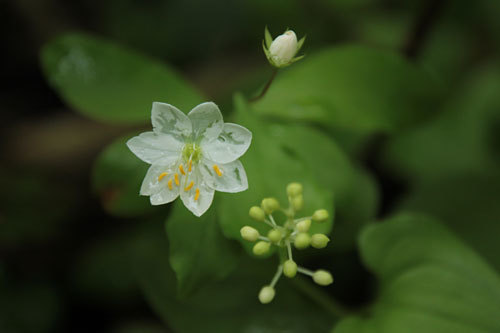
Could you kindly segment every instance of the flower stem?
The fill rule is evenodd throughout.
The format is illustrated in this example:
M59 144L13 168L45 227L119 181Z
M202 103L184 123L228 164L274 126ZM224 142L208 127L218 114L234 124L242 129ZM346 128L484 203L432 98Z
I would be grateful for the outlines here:
M267 82L266 84L259 95L248 100L252 103L255 102L261 99L266 94L275 78L278 72L278 68L275 68L270 78Z
M270 284L270 285L273 289L274 287L281 276L281 275L283 271L283 266L281 265L279 265L277 271L274 276Z
M350 313L345 308L314 285L300 276L293 279L293 284L297 287L298 291L322 307L327 311L337 318L341 318L346 316Z

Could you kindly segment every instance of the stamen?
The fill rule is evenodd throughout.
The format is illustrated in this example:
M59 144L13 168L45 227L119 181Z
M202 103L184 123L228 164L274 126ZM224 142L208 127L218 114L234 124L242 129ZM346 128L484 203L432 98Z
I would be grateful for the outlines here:
M158 181L160 181L169 174L166 172L164 172L162 173L158 176Z
M180 185L179 178L178 174L176 172L174 176L175 183L178 187Z
M171 191L173 187L172 184L172 180L171 178L168 182L168 186Z
M200 195L200 191L199 188L196 188L194 200L196 201L198 200Z
M194 183L194 181L191 181L189 185L187 187L186 186L184 190L187 192L188 191L193 187Z
M180 164L179 167L179 169L182 175L186 175L186 173L185 172L182 164Z
M218 166L217 165L213 165L213 168L217 175L220 177L222 176L222 172Z
M188 163L188 171L191 172L192 170L192 160L190 159Z

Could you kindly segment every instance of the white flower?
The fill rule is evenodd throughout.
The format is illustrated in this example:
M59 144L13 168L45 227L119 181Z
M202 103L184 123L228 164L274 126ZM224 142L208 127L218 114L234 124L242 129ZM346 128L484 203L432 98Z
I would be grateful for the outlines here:
M154 101L152 109L152 119L153 131L142 133L138 136L132 138L127 142L127 146L137 157L151 165L145 177L140 190L141 195L150 196L151 205L159 205L171 202L180 195L181 199L186 207L197 216L201 216L211 205L215 190L234 193L246 190L248 186L247 177L244 169L238 158L244 154L251 143L252 135L250 131L240 125L229 123L224 123L219 108L212 102L203 103L197 106L187 115L171 105Z
M263 48L267 58L272 65L278 68L285 67L303 58L303 56L295 57L295 56L301 48L305 40L305 36L298 42L295 32L291 30L287 30L281 35L277 37L273 40L266 26L265 33L265 39L263 43Z

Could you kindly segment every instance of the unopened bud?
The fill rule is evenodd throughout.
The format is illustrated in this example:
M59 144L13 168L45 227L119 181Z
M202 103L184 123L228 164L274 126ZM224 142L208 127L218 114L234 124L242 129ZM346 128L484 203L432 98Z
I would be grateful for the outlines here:
M327 220L329 216L328 211L324 209L320 209L315 211L312 216L312 220L316 222L323 222Z
M294 241L294 246L298 249L303 249L307 248L310 244L310 236L306 233L299 233L296 237Z
M259 236L259 231L254 228L249 226L245 226L241 228L240 233L242 238L248 241L253 242L257 240Z
M262 304L267 304L271 302L274 298L275 294L275 291L273 287L269 286L264 286L260 291L258 296L259 300Z
M326 235L318 233L319 234L316 234L312 235L311 240L311 246L315 248L320 249L326 247L328 243L330 240Z
M298 223L297 222L296 229L300 232L307 232L309 229L311 225L311 220L309 219L302 221Z
M264 211L266 214L270 214L276 210L280 208L279 202L274 198L266 198L262 200L261 206Z
M297 272L297 264L292 260L290 259L286 261L285 262L283 266L283 271L284 275L290 278L296 277L295 276Z
M303 188L302 184L295 182L288 184L286 189L287 191L287 195L291 197L297 196L302 194Z
M250 208L249 213L250 217L258 221L264 221L265 217L265 214L262 208L257 206L254 206Z
M266 254L268 252L269 252L270 247L270 243L269 243L265 241L258 241L253 247L253 253L258 256Z
M289 64L297 52L298 50L298 45L296 34L292 30L288 30L283 34L275 38L271 44L269 48L269 52L271 59L276 66L279 67Z
M297 195L291 199L291 204L294 210L297 211L301 210L303 207L304 202L303 197L302 195Z
M282 236L282 232L280 230L276 229L273 229L268 232L267 236L271 242L276 243L277 243L281 240Z
M314 273L312 279L313 277L314 282L320 285L325 286L329 285L329 284L333 283L333 278L331 274L327 271L323 270L319 270Z

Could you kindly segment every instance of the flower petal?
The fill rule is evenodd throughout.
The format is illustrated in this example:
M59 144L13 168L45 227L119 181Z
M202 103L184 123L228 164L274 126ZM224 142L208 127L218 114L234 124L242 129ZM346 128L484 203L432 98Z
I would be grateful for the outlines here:
M179 195L179 191L180 191L178 186L173 186L173 188L171 191L166 185L166 187L162 189L162 190L155 194L150 196L150 201L152 205L159 205L168 203L174 201Z
M240 192L248 189L248 183L247 176L242 163L238 160L225 164L217 164L208 160L204 160L201 170L204 179L209 186L218 191L233 193Z
M194 170L194 172L190 175L186 186L181 186L180 193L181 199L186 207L195 215L199 217L207 211L211 204L213 200L214 194L214 189L209 186L204 180L199 170ZM186 185L185 178L184 177L181 185ZM190 181L193 181L193 186L189 188Z
M209 142L215 140L219 135L223 129L223 124L224 126L222 115L217 105L212 102L207 102L200 104L194 108L189 112L188 116L192 123L193 136L195 141L202 142Z
M156 164L168 165L176 161L179 157L183 147L183 143L177 140L173 136L162 134L158 134L151 132L144 132L138 136L134 137L127 141L127 146L137 157L146 162L151 164L155 163Z
M246 152L250 145L252 138L252 133L244 127L236 124L229 123L225 123L222 131L216 140L211 142L204 142L201 147L204 155L211 160L222 164L231 162L239 158Z
M184 142L186 138L191 136L192 132L192 127L191 122L187 115L175 107L165 103L153 102L151 120L152 118L153 131L158 134L167 134L172 136L179 141Z
M168 186L168 181L172 178L178 164L175 162L170 165L164 165L154 164L149 168L143 181L141 186L140 193L142 195L149 196L157 193L164 189Z

